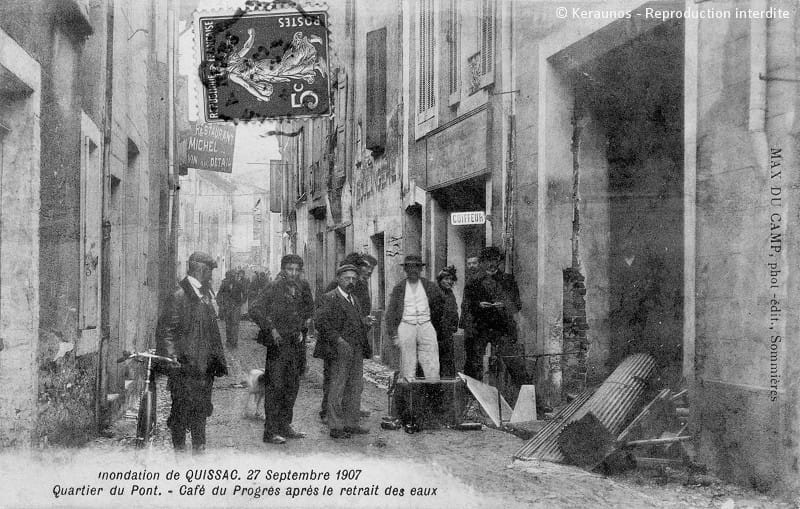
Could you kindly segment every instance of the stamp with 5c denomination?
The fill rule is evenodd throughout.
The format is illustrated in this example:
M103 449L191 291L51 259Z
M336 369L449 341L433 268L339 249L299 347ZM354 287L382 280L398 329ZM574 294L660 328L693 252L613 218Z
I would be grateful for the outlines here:
M195 28L198 34L199 72L202 85L201 98L206 121L240 121L308 117L324 115L330 112L328 25L327 12L287 9L280 12L262 12L242 11L227 15L196 13Z

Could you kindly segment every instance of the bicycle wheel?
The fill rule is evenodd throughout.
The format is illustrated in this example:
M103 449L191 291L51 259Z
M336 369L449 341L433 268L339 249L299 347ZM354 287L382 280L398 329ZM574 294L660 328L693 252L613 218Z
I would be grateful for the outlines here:
M151 391L145 391L142 395L139 408L137 423L137 429L136 444L138 448L144 448L149 442L154 428L156 412L155 411L155 394Z

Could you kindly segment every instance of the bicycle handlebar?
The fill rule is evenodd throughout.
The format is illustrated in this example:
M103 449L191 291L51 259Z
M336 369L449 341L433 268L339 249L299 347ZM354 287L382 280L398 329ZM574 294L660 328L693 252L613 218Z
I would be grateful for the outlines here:
M122 354L124 355L115 362L120 363L133 359L141 360L148 359L158 360L165 361L178 367L181 365L177 360L167 357L154 354L154 350L147 350L149 351L137 352L131 352L123 351Z

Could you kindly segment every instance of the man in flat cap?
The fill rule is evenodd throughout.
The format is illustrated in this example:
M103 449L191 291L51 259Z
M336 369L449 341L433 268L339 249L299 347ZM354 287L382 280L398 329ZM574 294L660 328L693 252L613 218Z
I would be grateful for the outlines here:
M319 354L325 360L330 361L330 384L327 401L327 422L331 438L349 438L353 434L368 434L368 430L359 426L360 403L363 386L363 360L372 356L371 346L367 338L368 322L361 312L361 303L354 297L353 292L359 277L359 267L345 262L337 268L337 287L321 296L315 319L318 335Z
M368 325L372 326L375 321L371 314L371 299L369 291L369 281L374 267L372 259L376 265L377 261L374 257L356 252L350 252L339 265L353 265L359 269L359 275L351 294L358 303L361 314L366 320ZM313 357L323 359L323 396L319 416L324 422L327 418L327 404L330 385L332 360L323 356L324 345L318 341L313 352ZM338 285L338 276L325 287L326 293L336 289ZM369 417L369 411L364 410L359 412L362 417Z
M440 374L437 338L442 328L444 301L438 285L420 276L424 263L419 255L407 255L402 264L407 277L398 283L392 290L386 314L386 325L389 336L400 350L400 377L410 380L415 378L417 362L419 362L426 380L439 380Z
M261 329L267 348L265 374L265 426L262 440L266 443L283 444L287 438L293 439L304 438L305 434L292 428L293 410L299 390L300 378L305 368L306 345L305 337L314 309L313 297L308 283L300 278L303 267L303 259L294 253L283 257L281 261L281 271L273 282L269 283L249 307L249 314Z
M168 387L172 397L171 411L167 424L171 432L173 446L176 451L185 451L187 430L191 432L192 448L194 452L201 452L205 449L206 437L206 419L213 413L212 390L214 377L227 376L227 367L215 309L215 297L211 287L212 270L217 267L216 261L206 253L198 251L189 256L187 275L170 296L160 317L156 334L158 354L177 360L181 366L169 369Z

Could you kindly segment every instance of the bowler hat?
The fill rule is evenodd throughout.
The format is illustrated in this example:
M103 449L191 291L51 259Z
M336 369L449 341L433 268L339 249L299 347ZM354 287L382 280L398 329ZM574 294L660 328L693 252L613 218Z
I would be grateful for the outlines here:
M418 255L406 255L403 263L399 264L404 266L407 265L417 265L422 266L426 265L422 260L422 258Z
M213 268L217 268L217 264L214 258L213 258L208 254L204 252L200 251L196 251L191 254L188 260L189 263L202 263L213 269Z
M345 272L350 271L352 271L358 273L358 269L355 265L346 263L339 266L336 271L336 275L338 276Z

